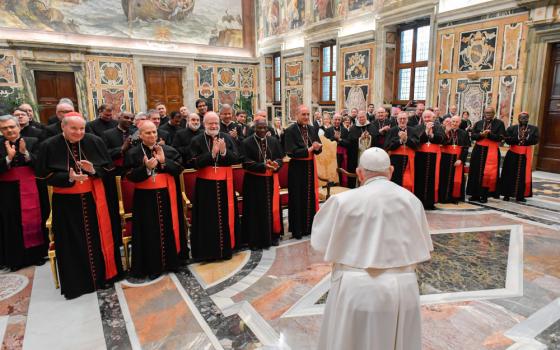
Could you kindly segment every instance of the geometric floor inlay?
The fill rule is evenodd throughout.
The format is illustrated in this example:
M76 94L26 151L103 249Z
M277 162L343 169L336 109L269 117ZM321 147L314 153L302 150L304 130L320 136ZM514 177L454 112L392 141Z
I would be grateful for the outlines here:
M29 283L29 279L25 276L18 274L4 274L0 276L0 301L7 299L23 290Z

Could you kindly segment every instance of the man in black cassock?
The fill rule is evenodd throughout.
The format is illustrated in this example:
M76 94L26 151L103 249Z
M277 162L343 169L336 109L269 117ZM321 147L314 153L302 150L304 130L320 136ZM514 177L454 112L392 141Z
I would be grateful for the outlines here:
M61 122L65 115L66 114L74 111L74 107L68 103L60 102L62 103L57 104L56 109L56 115L57 121L45 127L46 137L50 137L62 133Z
M397 115L397 126L391 128L386 136L384 148L390 155L391 165L395 168L391 177L391 181L407 189L414 193L414 167L415 151L419 144L419 138L416 128L407 125L408 119L408 113L403 111Z
M175 177L179 175L182 170L180 154L170 146L157 144L157 129L152 122L147 121L140 124L139 135L141 142L126 153L124 165L127 179L135 183L133 202L132 233L132 261L131 274L137 277L149 276L152 280L165 271L175 271L179 264L179 254L182 248L181 237L185 236L184 228L179 219L182 214L181 197L177 189L177 183Z
M423 114L425 110L425 104L423 103L418 103L416 107L415 114L409 117L407 124L408 126L412 126L415 127L420 124L422 117Z
M525 197L532 197L532 146L538 144L539 138L539 131L537 127L529 124L529 113L523 112L518 115L518 125L512 125L506 130L505 141L510 147L504 159L500 181L500 190L504 200L508 201L511 197L515 197L517 201L526 202Z
M198 169L193 204L191 240L192 257L197 260L231 259L233 248L242 246L245 242L238 227L237 208L233 185L233 173L231 165L238 162L238 155L236 146L229 134L219 132L220 128L220 121L218 115L214 112L207 112L204 117L204 132L194 137L191 142L191 150L194 166Z
M44 230L43 223L45 218L42 214L40 196L33 167L39 142L36 138L21 137L19 125L16 118L10 115L0 116L0 131L3 135L0 139L0 197L0 257L0 266L5 266L14 271L30 265L43 262L47 252L47 241Z
M272 245L278 245L279 239L282 232L282 214L279 193L278 171L283 163L283 152L279 142L274 136L267 136L268 129L266 120L258 118L255 122L256 131L254 135L243 140L242 145L244 155L243 164L245 171L243 186L243 211L242 230L248 239L249 247L253 250L270 247Z
M457 203L464 200L464 165L467 159L470 140L468 133L460 128L461 117L454 116L449 118L445 118L442 122L445 129L445 138L441 150L441 156L439 172L439 185L438 202L443 203Z
M242 127L233 120L233 111L232 107L228 104L223 104L220 110L220 132L229 134L235 143L237 148L240 153L242 152L241 145L243 138Z
M172 145L177 132L183 129L181 126L182 117L181 113L177 111L174 111L169 114L169 119L167 123L161 124L158 130L159 133L163 132L168 134L166 141L168 145Z
M45 126L39 122L35 120L35 116L34 111L32 107L29 103L23 103L16 109L18 109L27 113L29 120L28 125L32 126L37 129L44 130ZM24 128L21 124L20 127L23 131Z
M241 132L241 136L244 138L248 136L249 128L247 124L247 112L242 110L238 110L236 113L236 121L238 125L240 125Z
M439 124L435 123L435 115L431 110L427 110L423 113L421 123L416 128L419 140L419 144L415 154L415 176L414 193L420 200L426 210L435 209L434 204L437 200L439 184L439 163L441 155L440 145L444 143L445 135L444 130Z
M108 130L112 129L116 127L118 123L117 121L113 119L113 106L109 104L103 104L98 107L98 116L94 121L89 121L86 125L86 132L94 134L99 137L103 137L104 132Z
M289 229L295 239L300 239L306 235L310 234L314 216L319 207L318 202L318 183L316 166L315 161L315 155L320 154L322 150L322 145L313 126L309 125L310 113L309 108L301 104L297 110L297 122L289 126L285 132L285 149L286 153L290 158L288 174L289 208Z
M348 138L349 142L348 153L348 172L355 173L359 158L362 152L369 148L374 146L378 131L367 119L365 111L359 111L354 125L350 129ZM356 178L348 178L348 186L352 188L356 186Z
M348 149L350 142L348 139L349 133L347 129L343 127L342 122L342 117L338 112L333 115L333 126L327 129L324 136L328 138L329 140L337 142L337 164L338 168L343 168L344 170L348 170ZM346 176L342 174L339 174L339 182L342 186L347 187L348 185L348 180Z
M20 136L25 137L32 137L36 138L39 142L43 141L46 137L46 131L42 128L36 127L30 124L30 119L28 113L19 107L14 110L12 115L17 118L19 124L20 132Z
M499 119L495 118L495 109L492 107L486 107L484 111L484 117L481 121L476 122L472 130L471 137L476 142L471 154L468 179L466 193L471 196L469 200L486 203L488 195L498 196L497 185L499 175L500 159L501 159L499 145L505 135L505 127L503 122Z
M208 111L208 107L205 99L197 99L195 102L195 106L197 110L197 112L200 118L200 123L203 124L204 117L207 111Z
M185 128L178 131L174 138L172 146L181 154L184 168L193 168L191 151L190 144L193 138L199 134L204 133L204 129L200 126L200 116L196 113L191 113L188 117L187 124Z
M387 112L384 107L379 107L375 114L375 119L371 122L372 126L377 132L377 136L375 139L374 146L379 148L383 148L385 143L385 138L387 134L392 127L396 126L396 121L390 118L389 117Z
M79 113L73 112L66 114L61 124L63 132L43 142L38 160L38 175L47 178L48 184L53 186L52 207L52 227L54 234L61 286L61 292L66 298L71 299L104 287L107 282L117 277L122 270L119 250L113 239L113 230L121 228L111 227L111 215L119 215L109 212L103 183L101 179L112 165L112 163L102 139L94 135L85 133L85 120Z
M169 139L169 132L164 130L160 130L160 126L164 124L161 123L161 118L160 113L156 110L152 109L147 112L147 120L151 121L158 129L158 144L162 145L166 144L170 145L171 144L168 139Z
M157 128L164 125L169 122L169 117L167 114L167 109L165 105L165 104L160 103L155 106L155 108L160 116L160 125L156 125Z

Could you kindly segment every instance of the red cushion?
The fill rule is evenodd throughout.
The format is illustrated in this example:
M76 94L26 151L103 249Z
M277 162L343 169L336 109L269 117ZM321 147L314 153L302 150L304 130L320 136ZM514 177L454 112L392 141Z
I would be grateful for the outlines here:
M233 175L234 191L238 192L242 197L243 194L243 183L245 171L242 167L235 166L233 169Z
M185 192L186 195L189 200L193 203L194 199L195 188L197 172L192 169L186 169L182 174L184 180Z
M287 193L285 194L281 194L280 196L281 206L288 206L288 204L289 194Z
M121 186L123 205L125 213L131 213L133 210L133 203L134 187L134 183L130 181L129 182L125 177L121 178Z
M131 237L132 235L132 220L127 220L125 226L125 231L123 233L123 237Z

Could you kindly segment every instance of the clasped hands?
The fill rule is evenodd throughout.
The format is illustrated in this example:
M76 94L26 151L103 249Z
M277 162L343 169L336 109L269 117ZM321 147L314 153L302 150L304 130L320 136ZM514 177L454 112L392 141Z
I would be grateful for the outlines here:
M93 164L89 161L85 160L81 160L75 163L80 168L80 172L78 173L73 169L75 168L70 168L69 174L69 178L74 181L78 181L82 182L87 180L88 178L88 173L91 174L95 174L95 170ZM82 173L82 170L86 172L86 173Z
M5 142L5 146L8 159L12 161L16 154L17 153L15 145L10 145L10 142L6 140ZM19 153L23 154L27 153L26 144L23 138L21 138L19 142L19 148L18 146Z
M216 137L213 141L212 152L212 157L215 158L217 157L218 153L222 155L224 155L226 151L226 146L225 139Z
M313 142L313 143L308 149L308 151L317 151L321 149L322 145L321 143L317 142Z
M165 155L163 149L160 145L156 144L153 149L153 157L152 157L148 159L145 155L143 159L145 165L147 169L152 170L157 167L158 163L160 164L164 164L165 162Z

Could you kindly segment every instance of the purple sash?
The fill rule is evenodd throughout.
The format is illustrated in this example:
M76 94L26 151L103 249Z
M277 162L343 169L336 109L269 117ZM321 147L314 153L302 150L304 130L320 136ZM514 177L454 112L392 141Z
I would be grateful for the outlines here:
M24 245L25 248L35 247L44 243L44 238L41 225L41 211L38 191L34 172L32 168L28 166L10 168L7 172L0 174L0 181L5 182L19 182L20 204Z

